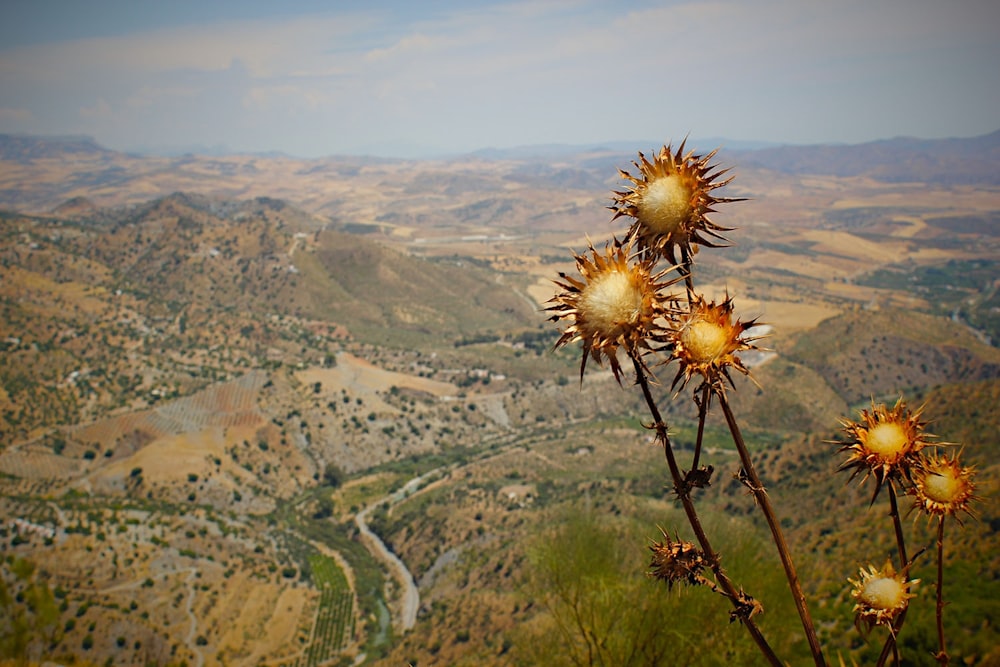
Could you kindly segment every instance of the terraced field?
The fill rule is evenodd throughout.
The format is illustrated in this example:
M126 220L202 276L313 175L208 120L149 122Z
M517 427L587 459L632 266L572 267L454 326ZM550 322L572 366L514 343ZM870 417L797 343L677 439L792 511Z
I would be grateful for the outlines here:
M295 663L295 667L312 667L323 664L336 656L346 647L354 641L355 626L354 595L342 570L333 558L319 554L310 556L309 561L312 573L313 583L320 592L320 597L308 649L302 657Z

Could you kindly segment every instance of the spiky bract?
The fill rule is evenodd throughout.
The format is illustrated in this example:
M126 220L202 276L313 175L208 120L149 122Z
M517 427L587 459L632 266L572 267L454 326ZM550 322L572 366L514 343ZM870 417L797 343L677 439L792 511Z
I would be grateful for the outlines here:
M621 382L621 367L616 355L620 347L639 360L652 341L662 339L662 321L667 312L670 296L663 292L679 278L666 279L669 269L654 274L655 262L649 259L635 260L630 259L631 247L616 241L607 245L603 254L589 245L590 255L574 255L582 280L560 273L561 281L553 281L563 290L548 302L555 304L546 309L554 313L549 320L556 321L564 319L570 322L557 342L556 347L578 340L582 341L583 352L580 369L582 379L588 357L601 364L606 358L617 380Z
M953 457L935 454L924 456L920 467L914 470L912 475L914 484L915 507L931 516L956 516L962 512L972 516L971 503L978 499L975 495L975 486L973 479L975 472L974 466L965 467L961 465L960 454L956 453Z
M614 192L614 203L610 208L615 211L614 219L624 215L634 218L627 237L636 240L639 250L667 258L676 264L674 249L680 247L685 260L690 257L694 243L718 248L716 241L726 241L721 233L729 230L710 221L707 216L713 212L715 204L742 200L738 198L714 197L712 191L729 183L732 179L716 180L729 169L715 171L718 166L709 164L717 149L703 156L685 152L686 139L675 152L666 144L650 162L640 151L639 162L632 162L639 171L638 177L619 169L620 177L632 183L628 190Z
M653 542L649 547L652 553L649 575L667 583L670 588L676 583L686 583L692 585L706 583L701 571L709 565L705 560L703 552L692 543L676 539L672 539L669 534L661 529L664 539L660 542Z
M735 317L732 299L727 296L722 302L708 301L695 293L690 298L685 309L676 314L671 323L668 337L671 349L670 360L678 360L680 367L673 383L675 388L679 382L683 387L694 375L701 375L705 381L714 386L723 378L732 384L728 369L732 367L749 376L749 371L738 356L739 352L758 348L753 343L754 338L745 336L747 331L757 325L755 320L744 322Z
M851 479L863 472L865 477L874 476L876 484L873 500L885 482L897 477L901 481L910 481L910 472L920 461L919 451L930 444L929 440L935 436L924 432L926 424L920 418L923 407L910 411L901 397L891 410L883 404L876 405L873 400L871 410L861 410L859 421L842 420L842 424L850 440L842 445L840 451L850 452L848 459L840 466L841 470L852 470Z
M847 579L853 585L852 596L856 602L853 610L855 614L855 624L860 629L862 625L868 630L877 625L885 625L892 631L893 624L898 615L906 609L910 601L915 595L909 592L920 580L907 580L903 574L897 574L890 561L886 561L885 565L880 569L870 565L868 571L861 567L859 580Z

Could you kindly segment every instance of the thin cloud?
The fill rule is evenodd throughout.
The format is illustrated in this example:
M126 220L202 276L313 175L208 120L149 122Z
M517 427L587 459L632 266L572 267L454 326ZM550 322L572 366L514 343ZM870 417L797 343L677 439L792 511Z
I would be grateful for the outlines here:
M336 59L336 50L331 47L374 25L374 18L358 15L320 16L287 18L283 21L245 21L158 30L140 34L77 40L59 43L24 46L0 52L0 65L6 73L20 72L27 77L41 76L50 80L60 76L69 77L81 72L140 73L148 75L175 70L217 71L227 69L235 59L243 62L256 77L285 75L290 69L302 67L306 58Z
M10 108L0 107L0 123L23 124L29 124L34 120L34 116L29 109L21 108Z
M244 150L276 149L310 154L401 150L408 144L443 152L491 146L685 135L794 141L860 141L893 134L964 135L992 131L1000 95L995 67L1000 51L993 36L997 12L990 3L961 0L946 4L923 0L879 2L804 3L785 0L686 2L624 9L604 2L516 2L454 7L428 15L365 11L222 22L0 50L0 75L6 107L20 112L0 114L0 130L89 133L113 147L133 148L150 142L225 144Z

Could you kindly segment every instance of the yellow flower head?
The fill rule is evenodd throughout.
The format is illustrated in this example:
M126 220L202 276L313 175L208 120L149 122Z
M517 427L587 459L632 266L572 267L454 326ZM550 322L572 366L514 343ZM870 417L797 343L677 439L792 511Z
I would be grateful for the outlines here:
M856 422L846 420L842 422L845 431L850 437L850 441L841 445L840 451L846 451L851 454L841 466L841 470L853 469L851 478L864 471L866 480L869 475L874 475L876 482L874 500L885 481L896 476L908 480L911 468L919 462L919 452L929 444L928 440L934 436L924 432L925 422L919 420L923 407L911 412L900 397L891 411L883 404L875 405L873 400L871 411L862 410L860 414L861 419Z
M670 297L662 292L678 279L663 280L668 270L653 274L655 262L650 260L630 261L630 245L622 246L616 239L614 244L608 243L603 254L590 245L590 255L574 255L582 280L560 273L561 281L553 281L563 290L548 302L553 304L547 310L554 313L549 319L553 321L566 320L570 322L557 342L556 347L578 340L582 341L583 351L580 370L582 380L588 356L600 364L607 359L616 378L621 382L621 368L617 358L618 348L624 348L629 354L637 356L649 348L649 343L662 337L661 320L665 316Z
M859 580L848 579L853 586L852 595L856 602L853 610L855 614L855 624L860 629L863 624L869 632L874 625L885 625L892 630L892 624L901 612L907 608L910 599L916 596L909 591L920 581L916 580L907 581L904 575L896 573L891 563L887 561L881 570L869 565L868 571L861 567Z
M732 383L728 372L730 366L749 376L749 371L737 355L741 351L757 349L753 344L754 338L745 335L748 330L756 325L755 319L744 323L734 316L732 298L728 297L721 302L707 301L700 295L692 295L685 310L674 316L668 338L672 348L670 360L679 360L680 368L673 382L675 387L680 381L683 387L695 374L700 375L711 384L716 384L722 377Z
M666 257L675 265L674 247L680 247L684 258L689 258L694 244L718 247L712 239L726 241L719 233L730 230L710 222L707 216L718 203L741 201L741 198L725 198L712 196L712 191L729 183L732 179L717 181L728 169L716 171L717 166L708 164L718 150L702 156L684 152L686 140L674 154L669 143L650 162L640 151L639 162L632 162L639 171L638 177L619 169L620 177L632 183L628 190L614 192L614 203L610 208L615 211L614 219L624 215L635 218L627 236L636 240L640 251L649 251L653 254Z
M941 455L934 454L924 457L920 466L913 471L914 488L912 492L915 496L914 508L918 508L930 516L942 516L951 515L956 517L960 511L972 516L971 503L979 498L974 494L975 485L972 479L975 473L974 466L962 467L957 453L951 458Z

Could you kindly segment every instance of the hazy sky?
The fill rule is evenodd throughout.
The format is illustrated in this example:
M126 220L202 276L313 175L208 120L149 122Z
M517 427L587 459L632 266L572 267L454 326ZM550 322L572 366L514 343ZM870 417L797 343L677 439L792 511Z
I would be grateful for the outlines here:
M5 0L0 5L0 132L91 135L109 148L137 150L222 146L235 151L281 151L301 156L353 153L414 156L533 144L720 137L793 143L856 142L902 135L930 138L979 135L1000 129L1000 3L995 0L755 0L621 3L604 0L425 0L317 2L244 0Z

